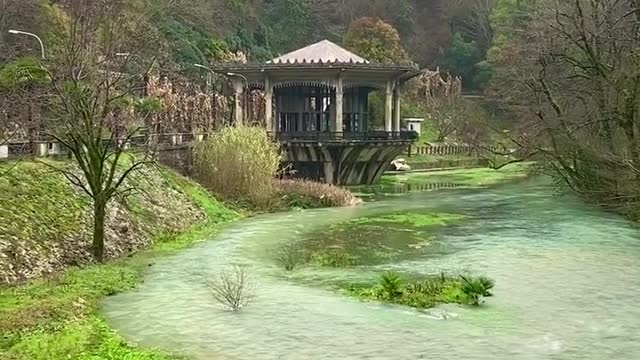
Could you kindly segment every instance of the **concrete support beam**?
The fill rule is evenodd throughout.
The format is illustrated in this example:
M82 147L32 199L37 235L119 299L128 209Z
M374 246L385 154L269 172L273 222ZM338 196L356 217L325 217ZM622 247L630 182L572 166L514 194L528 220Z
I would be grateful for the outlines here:
M394 104L393 127L393 132L399 133L401 129L401 95L400 88L399 84L396 84L394 91Z
M234 97L235 111L234 109L235 117L235 125L242 125L244 122L244 108L243 104L244 86L243 81L234 79L232 82L234 90Z
M389 82L387 82L385 98L385 132L392 132L393 130L392 124L393 110L393 84L390 80Z
M343 80L341 75L338 75L336 86L336 110L335 123L333 128L331 129L335 136L342 137L343 129L343 113L344 95Z
M273 87L270 80L269 76L265 74L265 123L267 131L270 132L276 133L278 129L274 126L273 117Z

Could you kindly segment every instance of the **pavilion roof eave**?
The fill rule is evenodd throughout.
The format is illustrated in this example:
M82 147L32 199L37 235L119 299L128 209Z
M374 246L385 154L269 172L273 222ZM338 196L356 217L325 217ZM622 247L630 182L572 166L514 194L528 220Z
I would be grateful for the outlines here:
M381 64L363 63L273 63L261 63L257 64L232 64L213 67L213 70L220 73L225 73L232 72L241 74L246 73L267 72L306 71L320 71L325 70L330 71L341 70L345 71L350 70L358 70L364 72L368 71L377 72L415 72L417 76L420 70L416 64L410 65Z
M264 78L264 74L290 78L303 78L309 76L316 78L321 78L326 76L327 79L334 77L339 72L355 75L362 78L367 78L369 73L372 78L379 78L380 76L397 79L401 82L405 82L420 74L420 68L416 65L373 64L369 63L365 64L347 63L295 63L297 64L285 63L274 64L268 63L252 64L232 64L223 66L213 67L214 71L222 74L231 73L235 73L240 74L248 78L251 83L259 83Z

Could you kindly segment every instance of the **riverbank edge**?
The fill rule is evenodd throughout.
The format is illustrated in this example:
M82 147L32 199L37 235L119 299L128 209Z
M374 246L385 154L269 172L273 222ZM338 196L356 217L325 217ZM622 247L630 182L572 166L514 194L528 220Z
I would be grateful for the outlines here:
M0 313L0 330L15 328L8 333L4 332L0 343L0 358L11 360L28 360L69 358L82 359L143 359L160 360L185 359L178 355L155 349L146 349L130 343L109 327L99 312L101 303L106 297L133 290L143 281L146 270L153 265L154 260L190 247L200 242L209 240L230 223L253 215L253 213L238 214L233 218L219 223L208 214L207 220L192 227L186 232L170 236L157 236L152 247L125 258L115 259L104 264L96 264L81 268L68 269L52 277L36 280L6 289L0 288L0 308L9 305L18 308L13 314ZM209 193L209 199L200 199L202 209L207 209L206 201L215 201Z
M152 246L126 257L117 258L101 264L94 264L77 268L68 268L57 274L19 284L0 287L0 329L2 333L0 340L0 358L11 360L68 359L130 359L161 360L184 359L177 355L158 350L142 348L128 342L107 324L99 312L100 305L106 297L133 290L143 282L147 269L153 265L155 260L191 247L200 242L210 240L221 230L229 224L252 215L246 212L235 212L233 218L220 218L215 210L222 205L208 193L195 199L206 214L205 220L178 234L161 234L154 237Z

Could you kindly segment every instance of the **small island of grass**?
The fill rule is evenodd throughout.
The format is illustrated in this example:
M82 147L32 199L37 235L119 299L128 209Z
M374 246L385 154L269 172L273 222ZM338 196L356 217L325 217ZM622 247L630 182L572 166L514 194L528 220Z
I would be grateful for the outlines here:
M367 285L352 285L348 291L352 295L366 301L378 301L413 307L420 309L431 308L440 304L458 304L478 306L484 302L484 298L492 296L491 290L494 286L494 281L488 277L480 276L451 276L443 273L437 276L432 276L416 281L406 282L401 275L393 272L388 272L380 275L378 283Z

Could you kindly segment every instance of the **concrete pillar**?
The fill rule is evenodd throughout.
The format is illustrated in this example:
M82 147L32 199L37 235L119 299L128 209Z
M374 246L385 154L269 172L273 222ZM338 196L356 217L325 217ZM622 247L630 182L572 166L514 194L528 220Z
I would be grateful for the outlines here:
M244 85L242 81L233 79L232 82L235 94L234 96L235 110L235 121L236 125L242 125L244 122L244 108L243 103Z
M385 110L385 131L389 133L393 131L392 123L393 111L393 84L390 80L386 85Z
M335 123L332 131L336 137L342 137L343 129L343 109L344 97L343 80L340 74L337 79L336 86L336 110Z
M36 149L35 152L36 152L35 156L39 157L43 157L47 155L47 144L42 142L35 144Z
M394 91L394 104L393 127L393 131L398 134L401 130L401 97L400 88L399 84L396 84Z
M277 130L273 122L273 88L269 76L265 74L265 119L266 131L275 133Z
M9 157L9 150L8 145L4 144L6 145L0 145L0 159L5 159Z
M337 179L334 178L334 174L335 168L334 163L331 161L326 161L324 164L324 169L325 181L326 183L335 185L337 180Z

